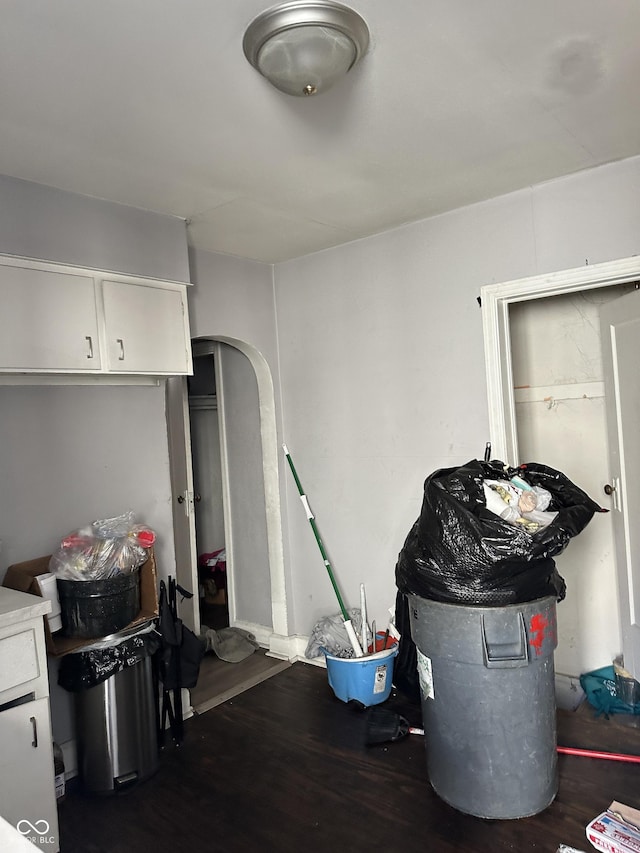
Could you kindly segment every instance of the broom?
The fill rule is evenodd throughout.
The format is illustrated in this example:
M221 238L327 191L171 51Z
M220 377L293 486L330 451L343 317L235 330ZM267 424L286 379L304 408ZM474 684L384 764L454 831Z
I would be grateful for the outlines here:
M410 734L425 735L424 729L410 726L407 720L402 715L381 707L374 707L369 710L368 716L365 742L367 746L390 742L395 742ZM569 747L557 746L557 753L577 756L633 763L640 763L640 755L632 755Z
M341 611L345 629L353 650L355 657L363 657L363 652L345 606L332 569L316 524L314 515L310 508L307 498L302 486L289 451L286 444L283 444L283 450L295 482L303 505L330 580L334 590ZM366 638L366 629L363 625L363 634Z

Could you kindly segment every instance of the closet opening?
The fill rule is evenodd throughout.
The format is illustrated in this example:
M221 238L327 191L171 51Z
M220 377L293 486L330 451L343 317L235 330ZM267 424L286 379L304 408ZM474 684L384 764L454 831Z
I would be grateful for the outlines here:
M198 594L201 624L216 630L230 626L228 594L220 431L216 385L215 353L210 353L193 357L194 374L188 378L188 400L194 484L195 530L198 565Z

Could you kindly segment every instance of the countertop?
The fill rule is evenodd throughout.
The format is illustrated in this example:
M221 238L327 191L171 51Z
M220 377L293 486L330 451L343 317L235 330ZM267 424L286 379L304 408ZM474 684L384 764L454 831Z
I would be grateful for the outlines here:
M32 618L45 615L51 612L52 606L49 599L3 587L0 587L0 629Z

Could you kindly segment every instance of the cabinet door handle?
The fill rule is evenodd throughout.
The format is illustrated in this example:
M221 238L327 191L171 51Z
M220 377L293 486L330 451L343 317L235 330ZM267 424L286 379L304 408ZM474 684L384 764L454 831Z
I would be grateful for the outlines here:
M87 358L89 359L93 359L94 355L92 336L86 336L85 339L87 341L88 345L88 351Z
M37 722L36 717L32 716L31 715L30 720L32 727L33 735L32 746L37 749L38 745Z
M120 354L117 360L124 361L125 357L124 344L123 339L116 339L117 343L119 344L120 350Z

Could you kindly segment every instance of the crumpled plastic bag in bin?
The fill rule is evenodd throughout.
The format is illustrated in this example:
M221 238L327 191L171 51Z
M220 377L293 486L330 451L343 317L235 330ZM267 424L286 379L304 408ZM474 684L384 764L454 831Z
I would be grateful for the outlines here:
M120 516L93 521L91 525L72 532L64 538L50 560L49 571L55 574L58 580L85 581L105 580L136 571L148 558L149 550L155 541L155 533L146 525L136 523L135 514L130 510Z

